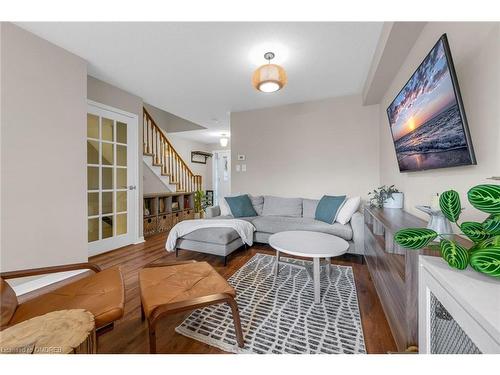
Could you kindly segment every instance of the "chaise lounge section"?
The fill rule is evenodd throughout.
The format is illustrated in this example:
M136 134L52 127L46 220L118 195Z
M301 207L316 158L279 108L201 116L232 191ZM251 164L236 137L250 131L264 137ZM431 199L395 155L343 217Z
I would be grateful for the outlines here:
M224 257L224 265L226 265L226 257L233 252L244 245L242 240L236 231L230 228L224 228L205 228L196 230L178 239L176 247L176 256L179 249L199 252ZM229 216L225 218L233 218ZM218 219L223 218L219 216Z

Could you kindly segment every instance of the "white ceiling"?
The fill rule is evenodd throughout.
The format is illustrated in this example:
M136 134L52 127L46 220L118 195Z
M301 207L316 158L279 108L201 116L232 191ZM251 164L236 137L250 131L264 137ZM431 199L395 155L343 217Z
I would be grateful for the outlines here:
M333 22L329 23L254 22L250 23L148 23L144 22L132 23L19 23L18 25L84 58L89 62L88 74L115 85L143 98L146 102L203 126L208 130L186 132L185 137L207 143L216 142L221 133L229 131L230 112L261 108L338 96L361 93L382 27L382 23ZM260 65L264 63L263 54L269 50L277 53L274 62L281 64L288 73L288 84L284 89L276 93L267 94L256 91L251 84L252 73Z

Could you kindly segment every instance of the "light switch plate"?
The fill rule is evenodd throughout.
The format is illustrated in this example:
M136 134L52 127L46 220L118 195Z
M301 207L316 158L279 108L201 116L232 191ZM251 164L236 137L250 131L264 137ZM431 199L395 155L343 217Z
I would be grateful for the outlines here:
M239 161L243 161L246 160L246 156L242 154L238 154L237 156L237 160Z
M239 164L236 164L236 172L240 172L240 168L241 169Z
M247 168L246 164L242 164L241 166L241 170L242 172L246 172Z

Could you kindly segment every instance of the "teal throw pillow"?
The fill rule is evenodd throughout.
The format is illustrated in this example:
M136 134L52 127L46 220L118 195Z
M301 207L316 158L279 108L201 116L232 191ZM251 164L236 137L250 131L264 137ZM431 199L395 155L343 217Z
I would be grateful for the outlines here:
M346 196L330 196L325 195L321 199L318 204L315 213L315 219L329 224L333 224L337 217L339 211L342 206L345 202Z
M245 194L240 196L232 197L225 197L226 201L230 209L232 216L236 218L241 217L246 217L257 216L257 214L248 195Z

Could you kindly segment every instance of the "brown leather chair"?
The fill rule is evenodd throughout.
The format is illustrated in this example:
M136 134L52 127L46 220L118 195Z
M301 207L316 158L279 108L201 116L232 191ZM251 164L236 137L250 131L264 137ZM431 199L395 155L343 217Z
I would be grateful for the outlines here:
M101 329L105 327L112 327L113 323L122 317L124 312L124 283L120 268L112 268L102 271L97 265L90 263L80 263L67 265L0 273L1 283L0 288L1 302L0 311L1 309L0 330L34 317L42 315L53 311L69 309L85 309L91 312L95 319L96 329ZM19 304L15 292L5 280L10 279L76 270L85 269L92 270L94 274L77 280L61 287Z

